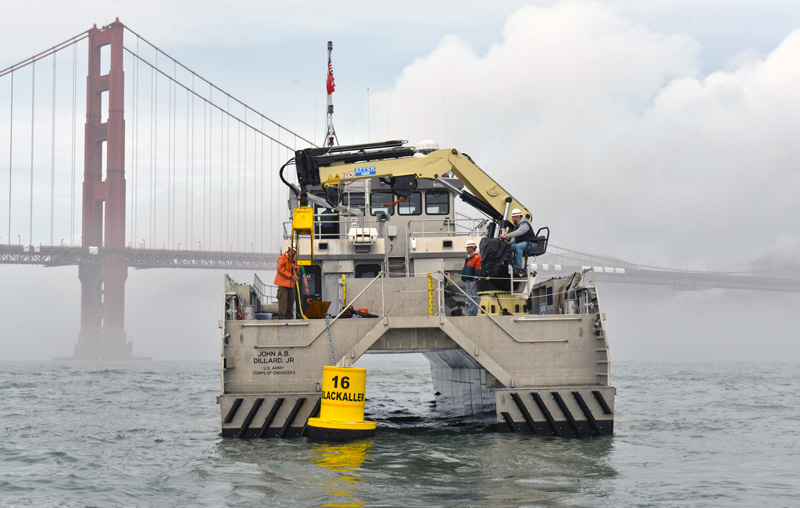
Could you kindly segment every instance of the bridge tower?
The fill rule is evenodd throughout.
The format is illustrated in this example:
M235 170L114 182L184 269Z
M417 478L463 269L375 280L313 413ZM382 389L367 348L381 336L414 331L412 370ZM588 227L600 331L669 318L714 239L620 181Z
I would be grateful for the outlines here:
M124 25L118 20L102 29L92 28L88 38L89 61L87 83L87 112L85 128L85 149L82 222L82 247L88 251L98 250L102 263L80 263L79 278L81 285L81 329L74 353L75 360L132 360L132 344L127 342L124 327L124 289L128 268L125 253L125 194L126 184L124 170L125 136L124 103L123 42ZM109 46L109 73L101 75L101 48ZM103 93L107 93L107 120L103 122ZM105 162L103 159L105 142Z

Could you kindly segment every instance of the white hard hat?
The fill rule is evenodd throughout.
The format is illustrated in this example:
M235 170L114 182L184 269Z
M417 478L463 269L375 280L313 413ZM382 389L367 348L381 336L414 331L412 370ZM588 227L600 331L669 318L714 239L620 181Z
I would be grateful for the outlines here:
M511 217L517 216L521 216L523 215L520 209L516 208L514 209L513 209L510 215L511 215Z
M467 241L466 244L466 248L472 247L473 248L477 248L477 245L475 241Z
M416 148L417 152L426 155L434 151L439 150L438 143L432 140L422 140L417 144Z

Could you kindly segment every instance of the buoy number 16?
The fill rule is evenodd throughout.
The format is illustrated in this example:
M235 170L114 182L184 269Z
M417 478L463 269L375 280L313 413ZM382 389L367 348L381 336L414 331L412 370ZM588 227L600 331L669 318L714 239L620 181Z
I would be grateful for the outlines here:
M341 388L344 389L348 389L350 384L349 377L347 376L343 376L341 380ZM332 380L334 384L334 388L338 388L339 377L337 376L333 376Z

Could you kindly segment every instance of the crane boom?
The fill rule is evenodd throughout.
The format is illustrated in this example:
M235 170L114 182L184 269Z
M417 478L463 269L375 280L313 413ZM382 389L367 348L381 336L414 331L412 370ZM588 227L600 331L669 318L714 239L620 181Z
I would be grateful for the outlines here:
M470 157L453 148L436 150L424 156L417 156L414 147L403 147L404 141L386 141L388 142L336 147L332 150L316 148L296 151L295 161L299 182L303 191L306 185L336 185L342 182L377 177L390 179L395 194L406 196L415 188L417 179L439 180L444 175L450 172L458 178L470 192L457 191L462 199L496 220L507 217L508 209L519 208L529 219L531 215L528 209L474 163Z

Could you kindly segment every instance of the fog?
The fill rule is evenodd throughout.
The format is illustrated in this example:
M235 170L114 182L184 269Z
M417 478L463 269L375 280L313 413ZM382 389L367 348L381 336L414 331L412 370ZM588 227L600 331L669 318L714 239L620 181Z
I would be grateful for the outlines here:
M800 302L799 294L737 290L678 291L664 286L642 286L623 284L601 283L599 287L611 348L612 360L688 361L714 361L799 360L800 356L797 327L796 310Z
M800 146L795 140L800 118L800 6L778 1L628 1L566 1L476 3L465 9L462 2L405 2L402 9L353 1L305 4L301 12L291 4L241 2L221 10L211 2L85 2L79 7L55 2L31 2L16 6L0 23L0 68L4 68L91 26L119 19L215 83L290 128L319 140L323 126L325 42L334 40L336 124L341 143L389 138L428 139L463 150L534 212L534 226L550 226L553 244L646 265L703 270L759 270L767 258L775 266L799 266L800 230ZM672 288L601 283L600 287L613 360L800 360L795 314L800 300L798 294L727 290L677 291ZM130 270L126 287L126 331L137 355L163 360L217 360L224 272L192 270ZM0 335L0 359L29 360L71 355L79 330L80 287L76 267L49 268L2 265L0 315L6 325ZM251 273L237 273L234 278L249 282ZM0 197L6 177L0 165Z
M613 360L695 361L800 360L800 344L798 340L796 310L800 304L800 294L734 290L678 291L667 287L598 282ZM126 288L126 332L135 356L164 360L196 360L215 361L220 355L220 334L217 325L222 316L223 271L150 269L130 270ZM76 267L46 268L5 266L3 270L4 287L14 286L0 297L4 318L2 342L4 360L47 360L61 356L71 356L79 333L80 289ZM240 282L252 281L252 272L232 272L231 277ZM272 281L269 272L260 272L260 278Z

